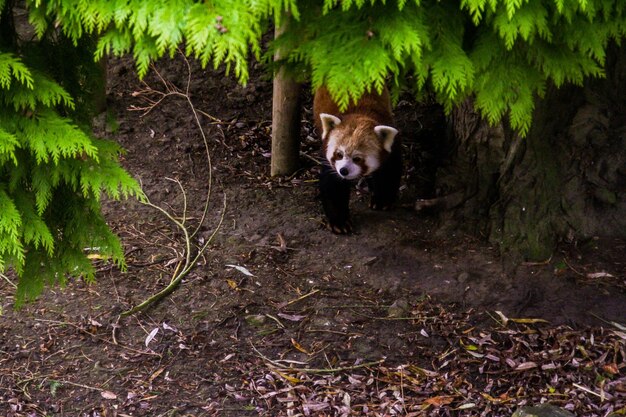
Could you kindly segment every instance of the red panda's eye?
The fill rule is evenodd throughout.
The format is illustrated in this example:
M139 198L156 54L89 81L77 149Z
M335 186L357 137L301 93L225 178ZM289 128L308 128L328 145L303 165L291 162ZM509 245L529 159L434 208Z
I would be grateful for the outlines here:
M356 156L352 158L354 163L358 164L362 162L363 162L363 158L359 156Z
M335 159L343 159L343 153L340 151L336 151L334 155Z

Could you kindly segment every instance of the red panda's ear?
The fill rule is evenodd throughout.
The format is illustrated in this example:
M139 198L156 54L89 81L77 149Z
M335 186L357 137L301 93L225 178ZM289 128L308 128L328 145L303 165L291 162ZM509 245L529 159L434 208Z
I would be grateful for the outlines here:
M326 138L327 134L335 127L341 123L341 121L338 117L328 114L324 113L321 113L319 117L320 117L322 124L323 130L322 134L322 138Z
M374 128L374 130L382 142L383 146L387 152L391 153L393 143L396 136L398 132L398 130L392 127L383 125L379 125Z

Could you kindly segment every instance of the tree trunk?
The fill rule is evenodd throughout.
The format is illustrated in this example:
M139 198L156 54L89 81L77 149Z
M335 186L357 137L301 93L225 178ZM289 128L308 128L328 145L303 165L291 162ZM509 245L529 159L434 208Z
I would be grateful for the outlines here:
M290 175L298 169L300 140L300 86L287 72L282 66L275 75L273 83L272 139L271 160L271 176ZM283 15L283 24L275 29L275 37L279 36L286 30L290 17ZM279 49L275 55L276 62L282 58L282 54Z
M626 96L622 93L626 87L626 52L613 47L606 63L607 79L589 81L582 87L550 88L543 99L537 102L531 129L526 138L520 138L503 123L492 127L477 115L469 101L458 107L450 117L453 146L447 163L438 170L436 187L449 209L441 215L447 227L462 228L484 236L505 254L513 255L514 259L540 260L549 258L559 240L585 240L597 235L626 237Z
M105 54L96 64L98 69L97 78L98 78L94 84L94 88L92 92L92 101L95 114L99 114L107 110L106 92L107 76L107 68L108 58Z

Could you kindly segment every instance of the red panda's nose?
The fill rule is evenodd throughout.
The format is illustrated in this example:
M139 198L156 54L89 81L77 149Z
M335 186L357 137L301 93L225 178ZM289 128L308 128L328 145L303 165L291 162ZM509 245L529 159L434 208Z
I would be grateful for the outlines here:
M349 170L345 167L342 167L339 171L339 173L343 176L347 176L349 174Z

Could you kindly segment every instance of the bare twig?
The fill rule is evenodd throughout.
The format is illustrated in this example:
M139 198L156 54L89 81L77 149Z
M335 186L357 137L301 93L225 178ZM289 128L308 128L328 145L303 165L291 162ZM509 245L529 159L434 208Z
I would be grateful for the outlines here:
M224 203L222 213L218 224L211 235L193 258L191 255L191 242L189 234L186 228L163 209L150 203L148 204L163 213L182 230L185 236L186 254L184 265L181 261L177 266L169 285L159 292L153 295L141 303L127 311L121 313L122 317L134 314L157 302L173 292L182 279L191 271L202 254L213 240L224 220L226 208L226 196L224 196Z
M185 56L181 54L187 66L188 76L184 93L166 79L153 67L154 71L164 87L165 91L156 91L146 84L146 89L135 93L134 95L142 95L149 103L147 107L134 109L144 111L144 115L148 113L161 103L165 98L174 97L183 98L188 104L204 143L208 166L208 180L206 197L201 217L193 231L189 230L186 225L187 217L187 198L183 185L176 179L166 178L177 183L183 195L183 207L182 220L178 220L165 209L147 200L146 204L165 215L183 233L185 247L183 259L179 261L169 283L165 288L134 307L122 313L121 316L128 316L144 309L172 293L181 281L195 266L215 237L223 222L226 210L226 196L224 195L223 207L219 221L210 237L197 248L194 255L192 245L192 241L204 224L208 213L212 190L212 164L208 140L200 121L199 114L191 100L189 90L191 75L191 68ZM222 122L203 112L202 114L209 117L216 122ZM150 94L156 94L159 99L155 100L149 97Z
M10 285L14 288L17 288L17 285L12 282L6 275L0 273L0 277L2 278Z
M293 304L311 296L319 292L321 290L317 289L316 289L312 291L288 302L280 304L279 308L283 308L285 307Z
M44 319L35 318L34 320L39 322L55 324L55 325L66 326L64 325L70 326L81 332L86 334L95 339L111 345L113 345L137 354L161 357L162 355L158 353L154 352L138 350L128 346L115 342L113 342L98 336L86 330L80 326L70 322L56 320Z
M298 368L286 367L277 362L270 359L264 355L250 342L252 349L256 352L258 356L281 372L298 372L307 374L308 373L317 374L334 373L347 371L379 365L385 362L385 358L375 361L349 366L333 368Z

